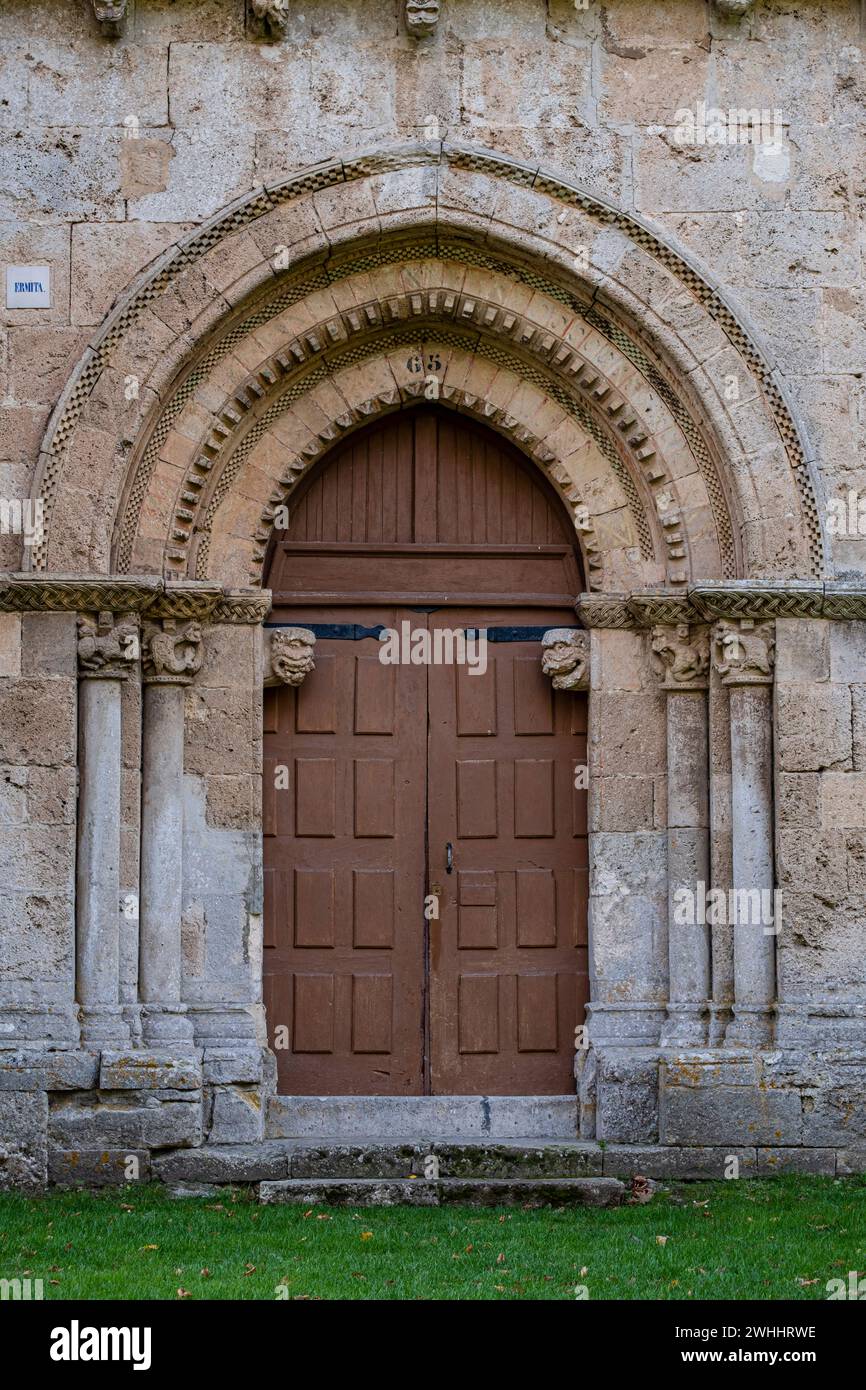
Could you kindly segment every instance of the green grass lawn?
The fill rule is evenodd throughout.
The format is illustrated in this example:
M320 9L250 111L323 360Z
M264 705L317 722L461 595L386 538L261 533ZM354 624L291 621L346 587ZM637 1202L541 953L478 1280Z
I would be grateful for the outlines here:
M154 1186L99 1193L65 1192L35 1198L0 1194L0 1278L42 1278L46 1299L363 1299L575 1299L575 1285L586 1285L590 1299L826 1299L826 1280L866 1272L866 1179L781 1178L682 1185L657 1193L649 1203L608 1210L546 1210L446 1208L335 1209L258 1206L246 1193L225 1189L219 1196L173 1199Z

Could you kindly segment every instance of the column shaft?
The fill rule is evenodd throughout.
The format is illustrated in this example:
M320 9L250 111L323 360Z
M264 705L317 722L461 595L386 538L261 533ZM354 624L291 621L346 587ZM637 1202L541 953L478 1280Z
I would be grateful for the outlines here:
M145 1008L145 1036L148 1041L189 1035L190 1028L181 1004L181 953L183 804L184 687L179 684L146 684L144 692L142 780L140 940L140 995Z
M669 1009L662 1042L705 1043L710 982L710 953L709 930L701 907L709 880L708 789L708 727L706 690L700 689L668 690L667 697L669 945ZM683 910L683 905L692 903L694 911Z
M82 1039L127 1040L130 1033L121 1016L119 996L121 743L121 679L85 678L79 683L79 782L76 929L77 999L83 1007Z
M736 919L734 923L734 1020L727 1030L727 1041L758 1042L772 1038L772 1011L776 995L775 926L768 918L766 905L773 902L774 888L772 774L772 688L767 684L730 687L732 774L733 884L736 897ZM756 914L750 908L759 901L763 910Z

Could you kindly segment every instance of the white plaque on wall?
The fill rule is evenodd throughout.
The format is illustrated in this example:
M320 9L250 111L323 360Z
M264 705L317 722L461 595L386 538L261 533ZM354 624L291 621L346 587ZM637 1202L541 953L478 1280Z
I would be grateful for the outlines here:
M15 308L51 308L50 283L50 267L45 265L7 265L6 282L6 307L10 309Z

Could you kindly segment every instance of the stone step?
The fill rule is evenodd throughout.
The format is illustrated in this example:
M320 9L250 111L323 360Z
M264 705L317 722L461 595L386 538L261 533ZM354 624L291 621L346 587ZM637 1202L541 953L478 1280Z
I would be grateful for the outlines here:
M504 1138L576 1139L578 1131L578 1103L575 1095L556 1096L438 1096L384 1097L378 1096L274 1097L268 1110L267 1138L300 1138L330 1135L347 1142L357 1139L376 1138L423 1139L427 1137L486 1140Z
M310 1179L298 1178L260 1182L259 1199L263 1204L328 1205L371 1207L404 1205L435 1206L454 1204L477 1206L557 1206L613 1207L621 1204L626 1190L624 1184L615 1178L545 1178L523 1179L508 1178L442 1179L435 1181L403 1179Z
M575 1141L520 1139L487 1142L444 1140L392 1140L382 1137L349 1144L342 1139L317 1136L313 1139L270 1140L258 1145L214 1146L180 1150L153 1158L154 1175L166 1182L248 1183L282 1178L317 1179L416 1179L431 1175L449 1179L556 1178L602 1176L603 1152L597 1144Z
M289 1176L296 1178L347 1179L439 1176L444 1179L462 1179L575 1178L602 1175L603 1154L597 1145L573 1141L524 1139L486 1142L447 1140L398 1142L381 1139L354 1144L332 1139L294 1141L289 1154Z

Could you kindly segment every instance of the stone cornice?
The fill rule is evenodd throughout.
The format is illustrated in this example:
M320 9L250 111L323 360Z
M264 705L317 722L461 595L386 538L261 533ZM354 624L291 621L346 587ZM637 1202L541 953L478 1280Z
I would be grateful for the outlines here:
M144 614L153 619L200 619L213 623L260 624L267 616L271 603L271 592L252 589L229 589L211 583L192 581L165 581L155 576L99 576L64 574L50 576L27 573L14 573L0 577L0 612L124 612Z
M725 619L821 618L842 621L866 621L866 584L826 583L803 581L740 580L711 582L690 586L685 593L663 590L649 590L626 594L581 594L575 604L578 614L585 627L635 630Z

